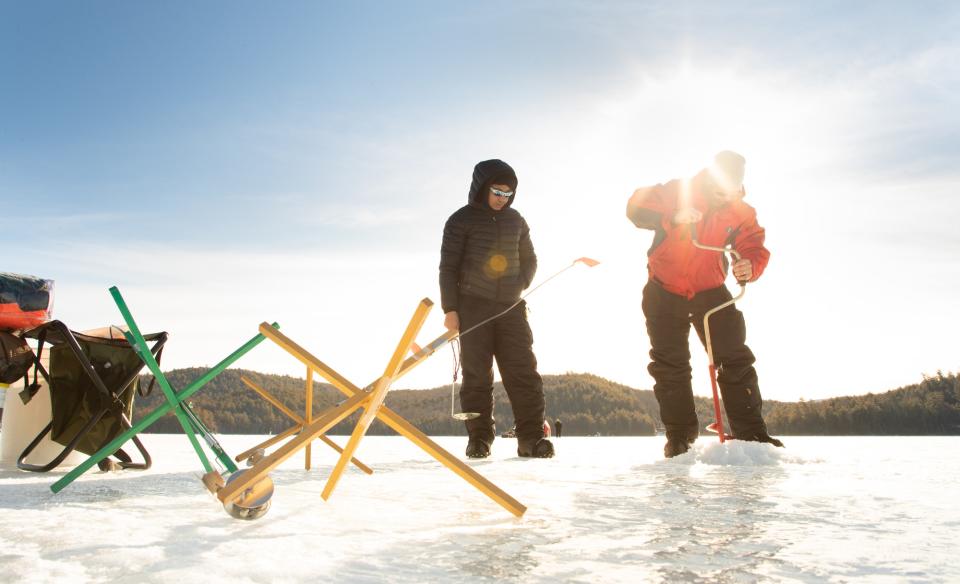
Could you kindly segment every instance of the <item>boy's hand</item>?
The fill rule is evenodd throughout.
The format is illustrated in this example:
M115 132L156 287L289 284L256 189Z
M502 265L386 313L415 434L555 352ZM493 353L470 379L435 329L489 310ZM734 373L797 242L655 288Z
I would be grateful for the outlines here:
M456 311L451 311L445 314L444 325L448 330L453 331L459 332L460 324L458 314Z
M746 259L740 259L733 263L733 273L738 282L748 282L753 278L752 264L750 260Z

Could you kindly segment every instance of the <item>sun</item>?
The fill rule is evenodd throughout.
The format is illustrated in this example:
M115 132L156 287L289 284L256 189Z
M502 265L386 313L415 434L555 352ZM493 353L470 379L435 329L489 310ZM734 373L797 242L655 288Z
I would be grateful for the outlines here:
M673 76L653 80L641 91L658 95L657 117L669 121L671 140L687 144L692 158L687 163L697 165L706 162L711 154L723 150L746 152L762 148L769 138L767 131L773 118L779 115L777 102L771 99L766 88L759 87L752 79L743 79L732 71L714 70L698 70L686 65Z

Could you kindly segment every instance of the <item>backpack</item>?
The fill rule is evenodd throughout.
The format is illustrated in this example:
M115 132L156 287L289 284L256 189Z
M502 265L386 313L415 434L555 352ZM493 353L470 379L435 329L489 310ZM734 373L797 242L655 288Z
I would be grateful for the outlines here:
M5 331L0 331L0 383L11 384L24 377L34 362L34 353L25 340Z

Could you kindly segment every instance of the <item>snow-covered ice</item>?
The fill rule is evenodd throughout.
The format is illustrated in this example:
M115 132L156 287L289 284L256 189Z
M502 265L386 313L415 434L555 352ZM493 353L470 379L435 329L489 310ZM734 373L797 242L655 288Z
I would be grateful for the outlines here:
M491 459L469 463L529 508L518 520L401 437L365 437L356 456L376 470L372 476L350 467L327 503L319 495L336 458L333 451L315 442L313 471L305 471L300 453L271 474L277 487L270 512L258 522L232 520L200 483L201 466L183 435L147 435L143 438L155 461L151 471L90 472L57 495L48 486L65 473L27 474L8 464L0 469L0 582L450 582L516 581L531 582L849 582L960 582L956 535L960 528L960 506L956 502L960 473L958 437L786 437L787 449L702 437L690 452L670 460L662 459L662 438L563 438L556 441L559 456L551 460L517 459L514 440L497 439ZM235 454L260 441L261 437L221 436L227 450ZM461 455L465 438L440 437L438 443Z

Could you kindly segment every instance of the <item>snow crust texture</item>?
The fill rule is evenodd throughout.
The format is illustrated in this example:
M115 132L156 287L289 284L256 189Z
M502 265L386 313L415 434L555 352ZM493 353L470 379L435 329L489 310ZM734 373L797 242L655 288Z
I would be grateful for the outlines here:
M960 582L956 535L960 529L960 506L954 501L960 479L959 438L862 438L784 437L788 449L733 441L720 446L715 437L703 436L688 453L669 460L662 459L662 438L564 438L556 441L558 457L550 460L517 459L514 440L497 439L491 458L469 463L529 508L518 520L401 437L366 437L356 456L376 470L372 476L350 468L327 503L319 497L336 457L333 451L316 442L313 471L303 470L303 455L294 456L272 474L277 489L268 515L253 523L231 519L200 484L201 467L184 435L144 436L156 464L150 471L90 472L60 493L52 495L48 486L65 473L27 474L8 464L0 469L0 582L196 582L214 583L307 582L851 582ZM229 436L222 439L229 452L241 452L263 437ZM438 442L462 456L464 438L440 437Z

